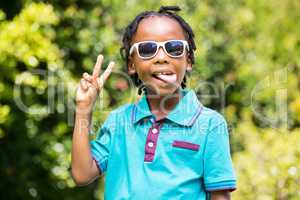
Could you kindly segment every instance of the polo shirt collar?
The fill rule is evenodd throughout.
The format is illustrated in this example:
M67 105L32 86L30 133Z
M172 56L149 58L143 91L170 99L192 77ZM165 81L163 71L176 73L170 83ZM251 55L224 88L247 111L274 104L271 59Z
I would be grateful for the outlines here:
M149 107L146 95L143 95L139 101L133 106L132 115L132 119L133 123L136 123L142 119L147 117L152 116L152 114Z
M176 106L166 117L167 119L172 121L180 125L186 126L190 126L193 125L197 118L200 114L203 107L203 105L199 102L197 97L194 91L192 90L182 90L183 97L182 98ZM136 123L142 119L153 115L150 110L150 108L147 100L146 95L143 95L141 99L134 105L132 113L132 119L133 123Z

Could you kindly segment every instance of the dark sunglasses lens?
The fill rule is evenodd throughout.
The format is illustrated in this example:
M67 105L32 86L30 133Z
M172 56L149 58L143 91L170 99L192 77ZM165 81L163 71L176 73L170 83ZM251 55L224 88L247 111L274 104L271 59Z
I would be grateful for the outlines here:
M184 43L181 41L170 41L166 43L165 46L166 51L172 56L179 56L183 54L184 50Z
M143 42L145 43L140 43L138 47L138 50L141 57L145 57L146 58L151 57L155 54L157 49L157 45L155 43L151 42Z

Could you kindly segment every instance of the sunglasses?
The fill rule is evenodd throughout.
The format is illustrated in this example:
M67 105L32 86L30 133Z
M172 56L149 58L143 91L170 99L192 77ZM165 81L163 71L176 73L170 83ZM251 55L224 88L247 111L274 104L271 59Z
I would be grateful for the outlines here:
M189 50L189 46L187 41L183 40L168 40L163 42L149 41L144 41L138 42L133 44L130 49L129 52L130 56L136 48L138 56L143 59L149 59L155 57L158 52L159 48L162 47L166 54L171 57L173 58L177 58L183 56L185 52L185 49Z

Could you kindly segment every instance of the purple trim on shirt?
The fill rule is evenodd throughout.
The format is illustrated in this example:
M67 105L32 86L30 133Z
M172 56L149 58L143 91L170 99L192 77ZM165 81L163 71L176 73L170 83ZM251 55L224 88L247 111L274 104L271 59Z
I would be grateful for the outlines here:
M99 165L98 164L97 160L92 156L93 161L94 160L99 171L100 176L102 173L102 171Z
M157 145L158 136L160 131L160 127L162 126L162 123L160 123L154 122L153 126L149 129L145 145L145 154L144 161L147 162L152 162L154 158ZM154 128L157 129L157 133L152 133L152 131ZM154 144L153 145L152 147L148 146L148 145L150 142Z
M173 147L177 147L191 150L196 151L200 150L199 149L199 145L197 144L195 144L183 141L174 140L172 145Z
M227 187L229 188L223 187L225 188L216 189L206 190L210 192L217 191L227 191L232 192L236 190L236 187Z
M203 108L203 106L200 106L198 109L198 110L189 122L188 125L189 126L193 124L194 124L195 121L201 113Z

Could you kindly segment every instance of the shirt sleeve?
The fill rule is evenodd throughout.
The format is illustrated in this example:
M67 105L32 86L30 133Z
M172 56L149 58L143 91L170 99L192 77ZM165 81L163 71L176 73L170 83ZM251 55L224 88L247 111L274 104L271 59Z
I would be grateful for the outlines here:
M111 146L112 136L114 124L113 117L112 118L111 114L98 131L96 139L90 142L91 147L91 151L93 159L95 160L100 174L104 173L106 171L107 167L108 159L110 151Z
M232 191L236 189L236 178L233 167L230 152L229 137L227 125L226 121L222 118L221 123L218 119L219 123L211 129L207 135L204 152L204 183L206 191L228 190Z

